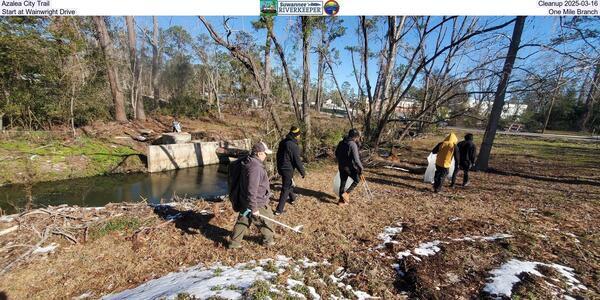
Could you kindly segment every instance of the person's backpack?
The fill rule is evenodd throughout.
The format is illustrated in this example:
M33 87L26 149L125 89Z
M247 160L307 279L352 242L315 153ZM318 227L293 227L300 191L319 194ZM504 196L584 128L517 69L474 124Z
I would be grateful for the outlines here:
M338 162L345 164L349 162L350 158L350 153L351 149L349 144L345 139L341 141L340 141L335 151L335 156Z
M230 163L228 167L228 180L229 194L229 198L232 204L233 210L236 212L240 212L244 207L243 202L242 204L241 178L243 162L246 157L242 157Z

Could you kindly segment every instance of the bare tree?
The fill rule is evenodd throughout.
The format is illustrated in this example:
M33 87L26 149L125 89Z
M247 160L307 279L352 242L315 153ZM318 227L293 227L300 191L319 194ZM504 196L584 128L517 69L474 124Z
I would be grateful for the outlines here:
M124 103L124 97L120 85L119 77L115 63L117 59L114 54L113 48L104 18L100 16L94 16L92 19L95 25L97 33L97 38L102 50L107 69L108 79L113 99L115 114L115 120L119 122L127 122Z
M132 74L131 93L130 97L134 114L135 120L145 121L146 118L142 96L140 98L139 88L141 69L141 63L139 58L138 60L137 49L137 40L135 28L135 20L133 16L126 16L126 22L128 37L129 54L130 64ZM144 44L141 48L143 53Z
M151 38L148 38L150 44L152 48L152 78L151 82L153 91L153 98L156 103L157 107L160 99L160 94L159 77L161 61L162 53L161 45L159 39L159 29L157 17L153 15L153 33Z
M209 21L205 17L199 16L200 21L203 23L212 39L219 45L227 49L233 57L240 61L245 68L250 72L260 92L261 100L264 99L265 107L269 112L275 124L277 130L281 135L283 131L279 117L272 104L270 90L266 90L265 87L264 76L261 75L261 68L255 57L242 45L230 43L229 38L225 39L217 32ZM231 30L229 28L227 36L228 37L232 34Z
M292 81L287 61L282 45L279 42L273 30L272 26L266 27L270 32L270 36L275 46L276 51L281 61L282 66L286 80L287 87L290 93L290 105L293 109L296 117L297 122L300 124L302 123L302 118L299 106L294 89L293 81Z
M448 17L436 18L437 22L432 24L432 17L412 18L411 24L405 25L407 19L387 18L388 29L385 39L386 55L380 58L380 71L373 94L368 74L370 30L374 25L375 20L360 16L362 71L368 103L365 114L364 125L364 131L368 141L375 149L379 147L385 127L396 114L396 109L399 105L408 95L417 79L421 77L423 70L430 70L438 57L451 57L470 40L478 36L501 29L511 24L514 20L491 26L487 24L479 25L476 19L464 17L461 22L457 22L459 17ZM392 59L394 50L409 30L413 30L416 37L413 45L403 47L406 57L401 68L396 68L396 58ZM436 101L423 106L422 112L417 116L418 121L427 116L429 111L436 106ZM433 37L436 47L430 51L424 51L424 45ZM461 94L459 93L454 96L448 96L449 90L446 88L439 93L448 101L457 97ZM445 61L445 68L452 68L452 64ZM460 84L463 80L455 80L455 84ZM389 74L393 69L393 74L389 80ZM450 37L447 36L447 31L451 32ZM434 100L443 98L435 96Z
M487 170L491 151L504 104L505 97L508 84L510 78L520 45L522 35L526 18L525 16L518 16L516 20L510 44L504 65L501 79L498 85L492 109L483 139L477 161L477 169L482 170Z
M310 139L311 137L310 103L310 51L310 43L312 32L314 27L310 18L306 16L300 17L302 38L303 68L303 75L302 80L303 84L302 95L302 118L305 131L303 137L303 152L305 160L308 160L311 147Z

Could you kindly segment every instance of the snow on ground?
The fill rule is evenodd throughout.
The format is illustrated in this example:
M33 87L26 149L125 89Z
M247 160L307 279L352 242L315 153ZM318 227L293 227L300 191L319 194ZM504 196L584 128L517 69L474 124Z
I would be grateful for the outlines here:
M459 238L455 238L442 241L436 240L422 243L417 247L412 250L404 250L397 253L396 258L400 260L411 257L418 261L422 261L420 257L427 256L431 256L441 251L441 244L449 244L453 242L489 242L513 237L512 235L506 234L495 234L490 236L467 236ZM378 236L385 242L373 248L372 250L382 249L386 243L390 243L397 244L398 242L390 239L395 235L396 235L402 231L394 231L396 227L386 227L383 233ZM381 256L385 256L385 254L380 252Z
M440 245L441 241L436 240L434 241L420 244L419 247L415 248L413 251L416 255L423 256L430 256L435 254L441 250L438 246Z
M492 276L484 288L484 292L500 298L503 296L507 297L511 297L513 287L520 281L519 275L523 273L528 273L540 277L547 278L535 268L542 266L553 268L560 274L564 282L566 282L569 287L569 291L580 290L586 290L587 288L576 279L572 268L556 264L549 264L538 262L515 260L517 259L511 259L497 269L491 271L490 273ZM546 282L546 284L559 293L565 298L569 297L564 290L560 289L556 285ZM560 281L560 278L549 278L554 281Z
M385 227L383 233L379 234L378 238L383 241L382 243L375 247L375 249L380 249L384 248L387 244L391 243L392 244L397 244L398 242L393 240L394 236L399 234L402 232L403 228L401 224L397 224L397 226L389 226Z
M322 299L316 289L300 280L288 278L284 285L273 283L286 269L303 272L314 267L331 265L327 262L317 263L304 259L296 261L284 256L278 256L274 259L266 259L238 264L232 267L222 265L218 263L209 267L199 265L174 272L160 278L149 281L135 288L106 296L101 299L174 299L179 295L185 294L202 299L213 297L219 297L229 299L241 299L243 294L259 282L267 282L271 293L282 296L290 296L302 299ZM341 268L329 277L336 286L361 299L369 299L373 297L342 282L346 278L353 275ZM335 299L346 299L342 295Z
M41 254L53 252L58 246L58 244L54 243L52 243L45 247L39 247L35 249L32 253L35 254Z

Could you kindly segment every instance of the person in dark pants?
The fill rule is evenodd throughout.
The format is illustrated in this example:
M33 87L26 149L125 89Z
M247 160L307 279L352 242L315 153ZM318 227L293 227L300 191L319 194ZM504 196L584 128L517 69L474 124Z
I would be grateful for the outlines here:
M448 174L453 158L455 162L455 167L458 167L459 151L457 145L457 139L454 133L450 133L445 139L444 141L436 145L432 151L433 154L437 154L436 163L436 171L435 171L433 188L435 193L441 192L445 178Z
M341 179L339 191L339 205L348 205L350 198L350 194L356 187L360 181L360 177L364 169L360 160L358 144L360 136L359 132L355 129L351 129L348 134L338 145L335 152L336 157L338 161L338 167L340 174L340 179ZM348 177L352 178L353 182L346 191L345 188Z
M303 179L306 174L302 161L300 158L300 150L298 144L298 138L300 134L300 129L294 126L292 126L289 133L287 135L279 144L277 155L277 166L278 172L282 177L282 189L275 215L283 214L284 210L284 206L288 200L291 205L296 201L296 196L294 193L293 180L294 170L298 170Z
M470 168L474 166L475 160L476 147L473 141L473 134L467 133L464 138L464 141L459 142L457 146L459 151L459 159L460 163L457 165L460 167L455 167L450 187L454 187L459 168L463 170L463 186L469 186L469 172Z
M241 248L244 236L250 225L254 223L260 230L263 235L263 245L268 246L274 245L274 229L272 223L260 217L261 215L272 219L273 215L272 211L269 207L269 200L271 193L269 179L263 163L268 154L273 153L264 142L258 142L252 148L251 154L242 161L241 173L239 178L241 190L241 201L242 207L233 230L228 248L233 249Z

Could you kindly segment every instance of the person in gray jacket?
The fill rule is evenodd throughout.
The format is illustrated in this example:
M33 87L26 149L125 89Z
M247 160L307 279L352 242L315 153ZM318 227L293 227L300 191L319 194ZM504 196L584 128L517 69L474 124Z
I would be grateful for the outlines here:
M351 129L346 137L338 144L335 153L338 162L338 166L341 181L339 191L339 205L347 205L349 202L350 194L356 187L360 181L360 177L364 169L359 156L359 148L357 143L360 138L359 132L355 129ZM349 177L354 181L346 191L345 188L348 177Z
M274 218L272 211L269 207L269 199L271 195L269 179L263 163L268 154L273 154L264 142L260 142L253 145L251 153L242 163L240 180L241 196L240 200L245 208L241 210L233 230L228 248L232 249L241 248L241 243L248 228L253 222L259 228L263 236L263 245L268 246L274 245L274 232L273 225L268 221L260 217L261 214L269 218Z

